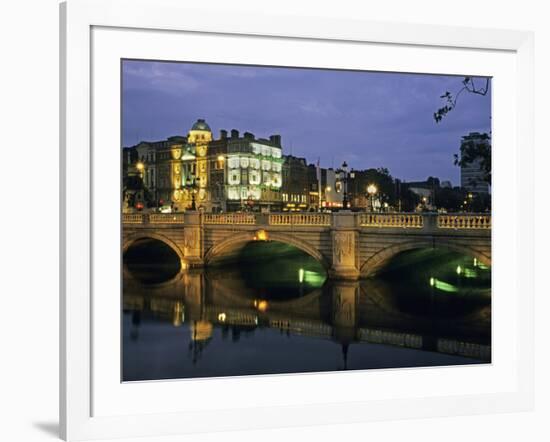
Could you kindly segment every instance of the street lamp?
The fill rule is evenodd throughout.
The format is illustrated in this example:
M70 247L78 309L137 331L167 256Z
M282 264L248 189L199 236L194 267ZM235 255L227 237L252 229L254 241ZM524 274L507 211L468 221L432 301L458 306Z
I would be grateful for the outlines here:
M191 202L191 210L195 211L196 209L195 197L196 185L196 178L189 176L187 179L186 183L186 187L190 188L192 201Z
M377 186L374 184L369 184L367 187L367 192L369 197L370 203L370 207L371 211L374 211L374 196L378 191Z
M145 165L143 162L139 161L136 164L136 169L138 170L140 178L144 179L143 178L144 171L145 169Z
M346 209L348 208L347 190L348 172L348 166L346 162L344 161L342 165L342 169L344 174L343 179L344 186L343 201L343 208Z

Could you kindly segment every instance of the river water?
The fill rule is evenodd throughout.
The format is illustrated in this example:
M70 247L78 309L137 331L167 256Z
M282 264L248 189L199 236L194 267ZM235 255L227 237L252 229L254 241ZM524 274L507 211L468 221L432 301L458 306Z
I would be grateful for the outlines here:
M164 254L146 254L147 259L124 258L122 330L123 334L123 381L147 380L387 368L439 366L491 363L491 316L490 269L472 258L438 250L420 250L403 253L390 262L384 273L366 280L350 282L328 280L322 267L314 259L291 247L278 243L252 243L241 252L238 262L199 271L179 271Z

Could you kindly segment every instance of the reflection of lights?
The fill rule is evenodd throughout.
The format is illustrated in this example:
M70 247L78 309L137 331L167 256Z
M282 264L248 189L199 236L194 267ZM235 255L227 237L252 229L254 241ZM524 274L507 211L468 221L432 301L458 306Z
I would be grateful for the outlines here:
M206 321L198 321L191 324L190 328L191 336L192 341L204 341L208 339L212 336L213 327L211 323Z
M178 327L183 323L185 318L184 311L184 307L182 303L178 301L174 305L173 315L173 319L172 323L174 327Z
M255 307L261 312L265 312L268 308L268 302L265 300L254 300L254 307Z
M222 313L218 314L218 321L221 322L225 322L226 318L226 314L225 313Z
M477 265L477 258L474 258L473 264L475 268Z
M462 272L462 269L460 265L458 267L457 265L456 272L459 276Z
M454 286L453 285L439 280L435 280L435 288L446 292L458 292L458 288Z
M458 292L458 288L454 286L453 285L437 279L431 276L429 280L430 286L434 287L439 290L447 292Z
M299 282L302 283L303 283L304 279L304 270L305 269L301 268L299 270Z
M478 266L479 268L483 270L485 270L489 269L489 266L486 265L480 262L479 261Z
M471 269L465 268L464 271L464 276L467 278L473 278L477 277L477 273L476 271Z

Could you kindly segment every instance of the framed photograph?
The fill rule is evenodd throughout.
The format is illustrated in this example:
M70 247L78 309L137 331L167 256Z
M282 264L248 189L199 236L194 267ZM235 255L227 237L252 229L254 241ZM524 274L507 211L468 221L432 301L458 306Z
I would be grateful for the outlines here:
M266 14L261 16L189 9L177 1L71 0L61 5L61 324L61 430L65 440L143 436L525 410L533 403L533 249L532 34L523 32L339 20Z

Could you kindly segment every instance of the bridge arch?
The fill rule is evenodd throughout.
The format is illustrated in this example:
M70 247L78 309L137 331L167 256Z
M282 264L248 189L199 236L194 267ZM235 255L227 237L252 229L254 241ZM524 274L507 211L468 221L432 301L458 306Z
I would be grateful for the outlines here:
M469 255L478 259L482 264L491 265L491 260L490 255L469 246L449 241L434 242L429 240L416 240L393 245L382 249L370 257L361 265L360 272L361 277L367 277L372 276L379 272L394 256L402 252L415 249L430 249L434 248L441 249L445 249Z
M182 267L185 262L185 257L184 253L176 243L165 235L160 234L152 232L138 232L128 236L124 238L122 248L122 252L123 256L128 249L132 245L139 240L150 239L158 240L168 246L176 253L180 260L180 263Z
M254 241L254 232L250 231L248 232L231 235L220 242L212 246L206 253L204 259L205 266L207 265L214 259L222 256L229 251L235 250L249 242ZM303 240L291 235L279 232L267 231L269 241L275 241L294 246L314 258L328 271L330 268L329 260L314 246Z

